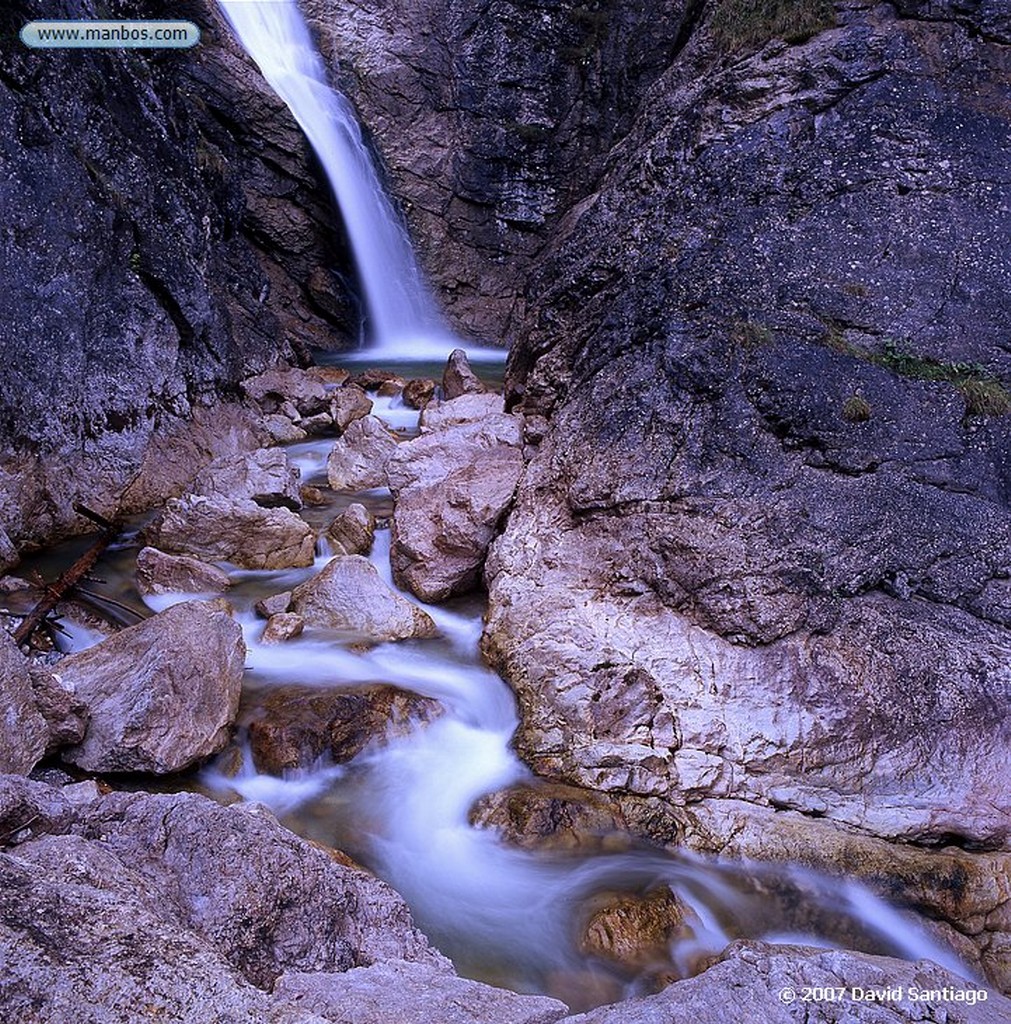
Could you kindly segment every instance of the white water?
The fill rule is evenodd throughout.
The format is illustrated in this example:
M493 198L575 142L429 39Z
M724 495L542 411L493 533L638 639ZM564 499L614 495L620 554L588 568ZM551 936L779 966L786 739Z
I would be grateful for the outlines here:
M319 158L339 204L353 252L366 304L371 356L403 357L409 355L443 357L458 344L443 324L415 260L409 240L381 186L350 103L329 86L325 69L295 0L217 0L232 29L271 87L290 109Z
M247 754L244 767L234 779L210 769L203 778L208 787L265 803L282 816L301 808L332 823L314 835L348 849L407 898L418 925L466 972L507 983L520 990L558 992L552 979L574 977L588 1004L595 1001L590 974L603 971L606 1000L637 992L637 980L601 965L578 951L578 934L593 895L607 891L642 892L667 885L691 910L692 926L669 949L669 964L675 973L689 974L702 956L718 953L733 938L743 936L824 946L842 945L857 932L865 949L913 958L927 957L964 975L967 969L908 919L857 884L786 867L713 863L692 855L645 850L600 855L545 856L511 847L494 830L472 827L468 816L479 797L531 777L509 745L518 722L512 694L498 677L480 664L477 647L481 631L481 611L459 612L425 606L443 633L437 640L382 645L356 654L323 632L308 630L296 642L263 646L258 639L264 625L233 590L249 651L248 662L256 687L267 688L295 683L330 688L385 682L438 700L446 713L398 739L374 744L346 766L321 765L278 778L256 773ZM320 567L272 573L232 572L238 585L258 583L272 592L288 588ZM371 559L389 583L389 531L378 531ZM800 902L803 922L830 920L838 925L820 931L798 926L794 911Z

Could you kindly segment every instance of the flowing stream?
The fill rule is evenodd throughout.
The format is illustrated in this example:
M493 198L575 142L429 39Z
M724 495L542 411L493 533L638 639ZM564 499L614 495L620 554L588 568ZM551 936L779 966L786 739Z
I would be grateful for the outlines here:
M279 777L257 773L247 749L238 771L212 767L201 776L204 787L265 802L300 832L346 849L391 884L409 901L418 924L466 973L518 989L558 994L578 1009L633 993L665 976L684 976L737 936L851 946L908 957L928 957L965 975L965 967L913 922L858 885L796 869L720 863L648 849L562 855L533 852L507 844L495 829L471 825L471 811L478 798L531 777L509 746L518 722L512 693L479 659L482 608L474 602L427 610L439 626L440 637L353 651L338 638L309 631L297 640L274 646L259 643L263 625L251 608L259 596L289 589L325 564L325 550L312 570L232 573L237 584L229 593L247 637L251 674L245 702L247 718L259 714L259 702L280 686L298 684L330 689L383 682L439 701L443 715L369 747L346 766L323 764ZM217 0L238 38L306 133L330 180L349 233L366 302L371 344L363 356L387 367L398 360L443 356L455 345L427 292L404 230L384 194L350 104L328 85L326 72L294 0ZM658 962L634 969L608 961L584 943L589 912L616 894L658 893L674 896L681 919ZM307 483L320 482L330 441L294 445L289 451ZM409 436L417 427L417 415L391 400L375 412ZM379 531L371 558L391 586L388 530ZM390 497L382 491L336 497L339 504L359 499L388 514Z

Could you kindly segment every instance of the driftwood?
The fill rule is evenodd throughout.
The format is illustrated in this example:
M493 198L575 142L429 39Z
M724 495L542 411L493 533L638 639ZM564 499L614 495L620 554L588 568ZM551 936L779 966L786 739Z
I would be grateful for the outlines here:
M45 585L44 596L13 632L13 638L20 646L45 622L46 618L59 602L86 577L104 551L121 532L123 526L117 521L111 521L82 505L75 503L73 507L76 512L100 526L103 530L95 541L54 583Z

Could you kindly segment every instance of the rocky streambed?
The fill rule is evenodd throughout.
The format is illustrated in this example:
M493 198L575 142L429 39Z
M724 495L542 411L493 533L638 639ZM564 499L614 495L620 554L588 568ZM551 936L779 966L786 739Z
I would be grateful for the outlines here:
M612 561L606 544L572 546L568 512L549 503L553 446L547 421L506 412L503 400L455 353L438 379L330 366L268 372L243 382L259 441L193 466L184 490L136 527L106 564L108 594L145 617L123 628L95 621L69 628L68 653L27 654L1 633L0 834L0 1008L17 1024L68 1020L578 1022L1008 1019L1008 857L998 845L904 844L852 814L809 816L717 793L696 800L686 767L704 777L733 723L720 692L682 662L702 639L676 636L660 608L648 615L631 580L619 601L587 587ZM789 713L756 693L753 730ZM827 746L801 723L803 757L821 757ZM634 632L640 662L619 665L611 647L627 650ZM10 576L4 584L10 606L33 585ZM482 647L519 696L519 705L477 653ZM891 811L867 789L865 820ZM512 752L516 730L536 777ZM478 587L492 583L486 623ZM761 853L765 866L733 859ZM686 743L689 711L699 723Z

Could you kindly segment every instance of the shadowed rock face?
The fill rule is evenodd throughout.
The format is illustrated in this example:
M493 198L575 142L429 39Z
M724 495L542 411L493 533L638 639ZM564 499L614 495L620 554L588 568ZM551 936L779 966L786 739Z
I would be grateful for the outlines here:
M353 331L354 315L341 289L326 277L347 263L327 194L310 165L300 131L219 23L211 4L184 3L171 12L201 25L203 41L191 51L31 50L12 42L0 82L0 156L5 168L2 198L10 229L0 243L4 285L0 299L5 354L0 391L0 477L5 483L0 513L9 534L20 542L66 527L72 490L100 507L117 495L138 469L150 438L193 409L232 391L240 378L304 353L307 345L337 345ZM10 39L31 18L96 18L95 4L88 0L44 4L22 0L6 6L1 22ZM118 0L102 6L103 17L165 17L163 5Z
M397 0L393 3L308 0L303 6L313 20L336 78L358 108L383 157L396 196L400 198L419 247L421 260L456 329L498 343L512 336L526 311L524 281L560 216L595 183L608 149L627 129L640 98L677 49L686 10L698 5L678 2L660 11L650 3L500 2L484 9L466 0Z
M1010 415L1000 415L1011 381L1008 344L1011 179L1004 156L1011 138L1007 16L991 6L901 10L858 4L838 12L841 24L798 46L776 43L730 60L715 53L704 22L647 96L628 135L611 152L600 186L567 215L530 286L541 317L511 355L508 402L527 413L549 413L552 425L521 479L516 507L486 566L491 603L485 651L516 688L523 714L518 746L537 771L578 785L706 809L709 850L738 835L750 805L790 810L868 835L933 847L1008 850L1008 795L999 766L1011 754ZM1008 983L1007 932L979 936L987 969ZM761 852L757 833L735 852ZM767 835L782 827L770 812Z

